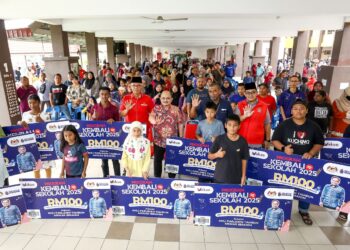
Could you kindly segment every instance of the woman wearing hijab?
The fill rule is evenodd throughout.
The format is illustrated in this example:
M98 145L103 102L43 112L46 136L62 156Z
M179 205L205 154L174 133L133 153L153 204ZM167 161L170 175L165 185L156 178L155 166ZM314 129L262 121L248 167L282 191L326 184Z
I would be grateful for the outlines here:
M333 111L333 123L331 129L331 135L334 137L343 137L343 134L345 130L350 123L350 87L349 87L344 90L344 91L340 97L334 101L332 105Z
M95 77L93 72L89 71L91 72L88 72L88 76L87 79L84 80L83 85L85 88L89 96L94 96L92 97L98 98L99 94L100 83L99 82Z

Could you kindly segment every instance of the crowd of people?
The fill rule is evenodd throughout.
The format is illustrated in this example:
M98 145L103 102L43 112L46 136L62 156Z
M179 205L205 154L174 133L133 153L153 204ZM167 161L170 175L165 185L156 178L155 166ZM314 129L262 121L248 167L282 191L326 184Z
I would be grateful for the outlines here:
M213 142L208 158L217 161L214 179L214 183L246 184L246 171L250 148L274 149L290 155L297 154L306 159L317 157L326 137L350 137L350 87L346 88L340 97L332 102L323 87L322 82L316 81L315 72L309 67L305 72L292 74L284 68L275 76L271 66L258 63L247 70L241 83L234 80L237 65L234 60L225 64L206 60L199 63L184 61L180 65L172 61L151 62L147 60L138 67L132 67L127 64L120 64L113 70L107 62L95 76L93 72L87 72L80 67L78 76L68 71L67 80L63 83L61 74L56 74L52 82L46 79L45 73L41 72L38 81L31 85L25 76L20 79L21 85L17 91L23 120L18 123L24 127L31 123L65 119L81 119L112 122L121 121L131 123L130 131L123 145L123 154L120 161L112 159L114 174L149 178L151 157L154 161L154 177L161 177L166 147L166 139L172 137L184 137L198 140L200 143ZM89 160L87 151L74 126L67 125L60 135L61 144L59 150L62 154L62 168L60 177L73 178L85 178ZM304 223L311 226L312 222L308 212L309 203L299 201L299 211ZM102 160L101 166L104 178L112 175L109 171L108 160ZM0 174L0 186L8 185L8 176L3 170ZM56 163L44 162L47 177L51 177L50 168ZM340 213L339 219L347 221L347 214ZM191 132L189 128L194 122L196 129ZM147 125L144 137L142 124ZM175 178L175 174L168 173L168 178ZM39 171L35 171L35 177L40 177ZM311 86L308 81L314 81ZM0 136L4 136L0 129Z

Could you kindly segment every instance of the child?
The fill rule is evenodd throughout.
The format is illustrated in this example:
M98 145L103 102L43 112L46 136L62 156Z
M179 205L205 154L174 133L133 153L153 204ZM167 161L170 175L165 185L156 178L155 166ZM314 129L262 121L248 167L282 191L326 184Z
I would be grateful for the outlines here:
M121 160L121 164L127 171L127 175L131 177L142 177L147 180L149 174L150 156L150 144L149 140L142 136L142 124L136 120L135 122L131 123L130 127L129 134L125 140L123 146L123 152Z
M160 105L161 104L160 101L160 96L163 90L163 88L162 84L158 83L159 84L156 84L152 97L153 97L153 101L156 105Z
M246 170L247 162L249 155L248 145L245 139L237 134L240 126L240 119L238 115L233 115L228 117L225 124L225 128L227 129L227 133L219 136L216 138L212 146L208 155L208 159L211 160L217 159L216 167L214 174L214 182L216 183L239 184L244 185L246 180Z
M61 142L60 149L64 156L62 160L62 167L61 171L60 178L64 178L64 174L66 173L66 178L86 178L86 171L88 164L89 159L87 151L76 129L73 125L68 125L63 128L61 135Z
M210 101L209 100L206 104L205 110L204 110L206 118L205 120L201 120L198 124L198 126L196 132L196 137L202 144L206 142L213 142L217 136L224 134L225 132L222 122L216 119L215 118L217 107L217 106L214 102Z
M90 96L88 102L87 106L82 110L82 113L86 113L87 120L92 120L93 110L93 108L97 102L95 98L96 97Z
M116 87L114 83L109 83L108 88L109 86L110 92L110 93L112 101L119 103L119 99L120 101L118 90L117 91Z

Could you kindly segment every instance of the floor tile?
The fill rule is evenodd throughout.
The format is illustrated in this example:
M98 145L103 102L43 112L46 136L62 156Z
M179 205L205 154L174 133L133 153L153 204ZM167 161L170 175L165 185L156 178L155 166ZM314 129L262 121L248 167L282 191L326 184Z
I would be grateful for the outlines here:
M258 249L257 245L255 244L231 244L231 249L234 250L254 250Z
M278 237L282 244L306 244L306 243L304 239L301 235L299 231L294 227L290 227L290 230L287 232L276 232Z
M252 233L255 240L257 244L280 244L280 242L278 237L275 231L254 230L253 230L252 229Z
M44 224L45 222L41 220L37 219L38 220L32 220L28 223L26 223L19 225L16 231L15 230L16 234L36 234L39 230Z
M160 224L180 224L180 220L179 219L175 219L171 218L172 219L166 218L158 218L157 223Z
M341 226L334 218L329 212L325 211L317 211L311 212L310 210L310 214L314 220L314 223L317 223L318 226L326 226L324 227L332 226L332 227L336 226L340 227Z
M297 211L294 211L292 214L291 219L293 223L293 225L298 226L307 226L304 222L303 221L300 215ZM317 223L314 222L311 226L309 226L307 227L317 227ZM310 215L310 216L313 221L313 218L311 214Z
M231 250L231 245L227 243L205 243L206 250Z
M127 240L123 240L109 239L105 239L102 246L101 250L126 250L128 246L129 241Z
M3 250L10 250L23 249L28 243L32 238L34 236L30 234L13 234L1 245L0 249Z
M204 236L203 227L190 225L180 225L180 241L183 242L204 242Z
M1 245L1 244L7 240L11 235L11 233L4 233L3 234L2 229L0 229L1 230L0 235L0 247Z
M335 245L335 248L338 250L349 250L350 248L350 246L348 245Z
M78 237L60 236L58 236L53 243L50 248L50 250L63 250L61 249L68 250L74 250L80 240L80 238Z
M153 241L129 241L129 242L127 250L152 250L153 248Z
M136 217L135 222L138 223L157 223L157 219L159 218L147 217Z
M231 228L227 228L228 235L231 243L255 243L255 240L250 229L241 229Z
M154 240L157 241L165 241L176 242L180 241L180 225L168 224L156 224L156 228Z
M32 250L45 249L49 249L55 240L56 236L46 235L35 235L26 246L24 249L27 250Z
M152 241L154 240L155 234L156 224L144 223L134 223L133 229L131 235L131 240L137 240Z
M327 209L326 208L311 204L309 208L310 213L312 211L327 211Z
M87 227L83 235L83 237L92 238L103 238L103 240L106 236L111 224L112 223L107 221L101 220L92 220Z
M327 237L319 227L311 227L306 226L302 227L297 227L298 230L308 245L309 244L331 244L331 243Z
M37 233L37 234L44 235L51 235L56 236L54 235L59 235L64 228L65 226L68 222L68 220L60 219L54 219L50 220L46 220L44 224L39 230Z
M133 223L125 222L112 222L106 236L106 239L119 239L130 240L131 235L133 227Z
M285 250L310 250L310 249L309 245L304 245L292 244L288 245L290 244L285 244L283 245Z
M103 239L93 238L81 238L75 249L78 250L93 250L100 249L102 245L104 240Z
M349 234L344 228L340 227L319 227L331 242L332 244L337 245L350 245L350 236Z
M228 230L224 227L204 227L204 236L205 242L213 242L228 243L230 242L229 239L227 231Z
M1 228L1 233L12 233L16 231L20 225L13 225L15 226L10 226L5 228Z
M90 221L91 220L84 220L76 219L74 220L69 220L65 226L64 227L60 234L61 236L80 237L82 236Z
M180 250L205 250L205 245L204 243L200 243L186 242L180 242Z
M113 219L113 221L124 222L130 222L134 223L136 218L135 216L115 216Z
M310 249L313 250L336 250L336 248L332 245L309 245Z
M284 250L284 247L280 244L256 244L258 245L258 249L261 250Z
M178 250L179 248L180 243L178 242L163 242L155 241L154 243L153 250Z

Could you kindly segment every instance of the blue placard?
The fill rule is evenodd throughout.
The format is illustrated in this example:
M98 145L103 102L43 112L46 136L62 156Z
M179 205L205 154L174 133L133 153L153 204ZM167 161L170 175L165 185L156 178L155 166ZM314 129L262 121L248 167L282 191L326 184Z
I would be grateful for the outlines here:
M150 178L146 180L142 178L118 177L111 177L112 202L114 214L121 215L139 216L165 218L189 219L193 218L193 193L196 182L194 181L189 181L173 179Z
M326 139L325 140L325 144L321 151L321 159L330 160L332 161L345 163L350 164L350 139L348 138L328 138Z
M4 158L5 166L7 169L10 176L26 172L32 171L36 169L40 169L42 165L41 163L40 156L37 145L36 138L34 134L23 134L25 135L12 136L8 137L0 138L0 149L2 152Z
M20 181L28 212L28 216L34 218L52 219L65 218L112 218L112 208L110 184L110 180L105 178L89 178L83 179L77 178L63 179L56 178L52 179L21 179Z
M299 200L305 201L317 205L321 205L325 207L338 210L339 208L343 211L348 213L350 206L350 166L318 159L303 159L298 155L287 155L281 152L261 150L256 150L250 149L250 158L248 162L247 173L247 177L261 181L266 185L280 185L290 187L296 190L294 197Z
M293 195L294 189L260 186L243 186L237 185L209 184L203 183L195 187L195 198L194 207L195 219L194 221L196 225L204 225L222 227L228 227L254 229L277 230L284 231L288 231L290 223Z
M27 215L27 211L22 192L20 185L12 186L0 189L0 228L11 226L24 223L29 221Z
M216 162L208 159L208 154L212 143L201 144L198 140L193 140L181 138L169 138L166 142L165 172L187 175L208 179L213 179L215 170Z

